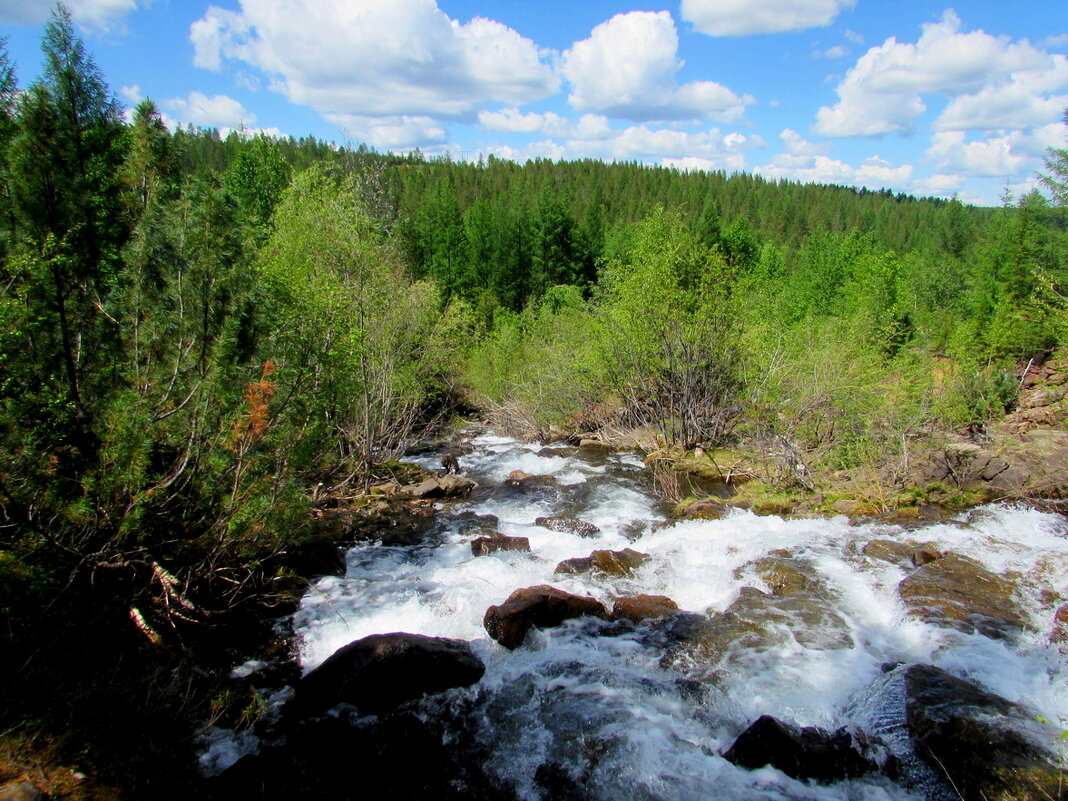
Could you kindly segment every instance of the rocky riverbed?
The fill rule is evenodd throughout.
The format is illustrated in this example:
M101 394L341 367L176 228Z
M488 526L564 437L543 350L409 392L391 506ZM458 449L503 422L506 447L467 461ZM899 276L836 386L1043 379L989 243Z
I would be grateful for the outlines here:
M651 493L649 472L639 455L590 447L545 449L474 430L446 449L415 454L409 460L432 471L457 452L461 475L380 489L379 536L347 551L344 575L325 577L309 589L293 618L299 669L287 677L260 663L240 667L265 702L258 725L242 733L216 729L203 757L222 796L279 798L311 793L338 798L637 799L780 799L1065 798L1057 738L1068 710L1065 625L1068 615L1068 539L1063 516L1003 503L908 526L845 517L792 519L727 508L711 520L679 520Z

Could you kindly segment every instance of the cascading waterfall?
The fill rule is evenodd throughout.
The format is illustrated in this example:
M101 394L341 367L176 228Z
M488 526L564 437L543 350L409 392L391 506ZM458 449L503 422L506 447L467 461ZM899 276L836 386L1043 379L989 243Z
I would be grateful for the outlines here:
M488 669L473 688L451 692L470 736L490 754L483 770L524 798L546 798L545 776L583 784L583 797L610 799L894 799L938 797L944 792L908 749L902 683L893 665L929 662L1054 719L1068 715L1068 672L1063 655L1049 642L1050 590L1068 592L1068 541L1063 518L1022 507L988 506L918 531L876 523L853 526L846 518L789 520L734 510L720 520L667 523L665 511L643 483L643 462L633 454L550 451L540 455L509 438L483 433L472 438L461 469L483 487L468 501L443 507L435 534L417 547L359 544L348 553L346 576L324 578L306 595L295 618L302 670L309 672L339 647L370 634L400 631L469 640ZM522 647L511 652L489 639L482 624L484 612L518 588L545 584L606 602L643 593L668 596L688 612L723 611L745 586L767 589L751 563L778 551L812 565L826 589L822 599L835 622L824 632L809 619L784 620L756 647L737 647L711 662L665 651L656 626L613 627L599 620L577 619L553 629L533 630ZM895 589L907 573L902 567L861 556L859 547L873 538L932 542L944 550L967 555L997 574L1015 574L1019 603L1034 627L1012 643L934 626L907 615ZM881 737L905 764L899 783L879 775L822 786L797 781L770 767L749 772L721 757L738 734L763 713L795 724L833 729L850 724ZM553 574L561 560L629 547L652 557L629 576ZM497 516L501 534L528 537L531 553L505 551L475 558L461 524L473 514ZM574 516L597 526L601 532L589 538L535 526L535 517ZM545 478L514 489L503 482L515 468ZM439 467L439 454L412 458L430 469Z

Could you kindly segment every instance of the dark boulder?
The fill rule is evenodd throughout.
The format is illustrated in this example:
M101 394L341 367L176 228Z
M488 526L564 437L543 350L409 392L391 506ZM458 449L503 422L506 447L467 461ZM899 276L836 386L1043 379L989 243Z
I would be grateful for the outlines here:
M939 775L946 778L956 794L965 801L985 801L989 799L1068 799L1068 775L1056 766L1056 758L1045 746L1056 738L1056 732L1040 722L1036 714L969 681L961 679L931 665L912 665L905 673L907 719L916 751Z
M832 732L813 727L799 727L785 723L771 716L763 715L745 730L723 756L733 764L752 770L769 765L796 779L829 783L856 777L882 769L886 756L886 752L863 736L854 737L845 727ZM881 751L882 760L873 757L876 751Z
M544 628L557 626L569 619L590 616L607 619L608 615L604 606L592 597L573 595L547 585L540 585L514 591L503 604L489 607L484 617L484 625L490 636L506 648L513 649L519 647L532 627Z
M453 688L470 686L480 680L485 670L484 665L465 641L403 633L370 635L343 647L297 683L294 695L286 705L285 712L289 718L305 718L322 714L341 703L353 704L362 714L383 714L408 701Z
M600 529L592 524L573 517L555 516L551 517L539 517L535 519L534 525L546 528L553 531L564 533L575 534L582 537L590 537L600 533Z
M861 552L869 558L892 563L907 567L918 567L941 558L944 554L935 546L930 543L903 542L877 539L870 541L864 545Z
M898 593L911 615L933 625L957 629L967 633L978 632L992 638L1007 639L1013 637L1025 627L1025 622L1013 597L1013 586L1008 580L989 571L976 561L951 553L921 566L898 584Z
M673 614L679 611L678 605L671 599L665 596L641 594L637 596L616 598L611 613L611 619L616 620L624 619L636 623L653 618L658 618Z
M530 552L529 538L523 537L517 537L502 535L479 537L471 542L472 554L476 556L489 555L501 551Z
M621 551L601 550L594 550L589 557L576 558L565 560L559 563L555 569L554 573L573 574L595 571L616 576L629 576L637 568L649 560L649 555L628 548Z

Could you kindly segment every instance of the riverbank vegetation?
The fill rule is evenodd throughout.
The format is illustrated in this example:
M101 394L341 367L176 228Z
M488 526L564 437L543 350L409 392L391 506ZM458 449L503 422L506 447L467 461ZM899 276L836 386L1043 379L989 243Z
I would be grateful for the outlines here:
M1048 199L1037 191L990 210L938 199L625 164L485 161L474 164L340 148L321 142L167 127L150 100L125 117L61 8L46 31L41 77L20 92L15 65L0 54L0 560L0 730L62 740L68 759L153 798L182 791L169 766L192 753L192 722L220 704L197 673L213 659L225 665L229 637L293 594L294 562L319 535L312 512L323 497L358 493L415 437L465 407L533 435L561 426L577 433L641 430L657 446L689 450L752 442L782 485L804 484L813 469L845 469L906 456L910 438L938 429L982 426L1010 408L1018 386L1017 367L1065 345L1068 236L1063 212L1065 151L1051 152Z

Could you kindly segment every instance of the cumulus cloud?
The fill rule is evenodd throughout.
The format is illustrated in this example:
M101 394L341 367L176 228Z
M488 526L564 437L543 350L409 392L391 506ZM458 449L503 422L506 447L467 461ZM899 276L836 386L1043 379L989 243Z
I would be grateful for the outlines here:
M337 113L328 113L323 116L347 136L379 149L397 151L447 142L447 131L432 118L424 116L398 116L376 117Z
M480 112L478 116L479 124L488 131L510 133L544 134L554 138L598 139L608 137L612 133L606 116L591 114L584 114L576 121L551 112L541 113L521 113L514 106L497 112Z
M86 27L107 32L120 28L123 18L148 2L139 3L135 0L67 0L65 4L75 22ZM46 22L50 17L56 3L51 0L0 0L0 23L35 25Z
M468 116L487 100L521 105L556 93L559 82L533 42L498 22L478 17L463 25L442 13L434 0L394 0L386 4L375 0L241 0L240 12L212 6L191 28L195 65L218 71L226 61L243 63L270 75L272 87L297 104L307 105L323 113L400 118Z
M681 17L692 24L696 31L712 36L743 36L755 34L788 32L829 25L841 11L852 8L857 0L682 0L680 11Z
M1018 176L1024 168L1026 158L1013 152L1013 135L968 142L963 131L946 131L934 133L931 146L926 151L927 157L937 162L941 172L980 177L1005 177Z
M823 155L818 155L802 159L775 157L770 164L756 167L753 171L770 179L779 180L789 180L804 183L820 183L875 188L908 189L912 181L914 169L912 165L895 165L878 156L868 157L857 166Z
M961 19L951 10L945 12L940 21L923 25L921 38L915 43L900 43L892 37L879 46L868 49L837 86L838 104L818 110L815 131L823 135L835 137L878 136L894 133L913 133L915 121L927 108L923 96L935 93L948 95L962 102L946 111L961 119L970 118L972 125L985 125L993 119L984 122L975 102L964 100L968 95L991 97L1000 92L1008 93L1002 106L1012 105L1013 83L1025 81L1033 88L1063 84L1064 57L1051 55L1036 48L1025 40L1014 42L1005 37L994 37L981 30L961 33ZM1020 126L1030 124L1018 118Z
M240 102L226 95L214 95L210 97L199 91L193 90L185 97L170 98L161 103L180 124L192 124L199 127L239 128L253 125L257 117L242 106Z
M749 96L741 97L726 87L711 81L698 81L677 85L676 74L682 65L678 57L678 37L674 22L667 11L657 12L631 12L617 15L593 28L589 38L576 43L562 55L561 70L571 84L570 103L576 110L597 112L634 121L679 120L710 118L725 122L735 121L742 116L746 105L755 101Z

